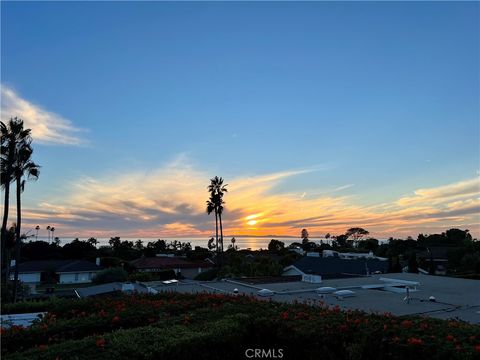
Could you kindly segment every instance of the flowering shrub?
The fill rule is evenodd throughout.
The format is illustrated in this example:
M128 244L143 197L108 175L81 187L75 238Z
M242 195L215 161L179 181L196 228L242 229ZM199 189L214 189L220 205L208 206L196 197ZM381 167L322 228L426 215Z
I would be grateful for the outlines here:
M245 349L250 348L283 348L284 359L317 359L320 353L322 359L400 359L425 356L431 359L468 359L480 356L480 326L450 320L446 321L421 317L396 317L389 314L369 314L359 311L343 311L338 307L328 307L320 303L288 304L258 300L252 297L242 296L231 297L222 295L206 294L189 295L174 293L163 293L156 295L142 295L76 300L63 300L36 304L36 311L49 310L48 314L29 328L15 327L2 331L2 354L7 359L101 359L109 357L119 359L191 359L245 359ZM33 305L16 304L17 310L23 306L29 311Z

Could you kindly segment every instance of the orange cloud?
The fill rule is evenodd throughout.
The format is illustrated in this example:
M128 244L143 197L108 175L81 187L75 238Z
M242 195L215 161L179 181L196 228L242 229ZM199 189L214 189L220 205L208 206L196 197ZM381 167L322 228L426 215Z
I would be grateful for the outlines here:
M307 228L312 236L343 233L348 227L359 226L367 228L374 236L381 237L415 235L419 232L443 231L450 227L468 227L476 237L479 231L480 195L478 178L465 180L435 188L413 190L413 196L406 196L391 203L366 206L356 203L353 197L342 195L342 189L353 186L331 186L332 190L319 191L308 196L298 196L305 192L301 189L293 193L279 193L274 190L284 180L313 170L296 170L256 176L227 179L229 192L225 195L224 231L225 235L289 235L298 236L302 228ZM105 237L113 235L147 237L182 237L195 236L210 237L214 232L214 217L205 213L205 202L208 196L206 187L212 174L197 169L184 157L180 157L156 170L145 173L112 174L97 178L83 178L68 186L63 197L42 202L33 208L27 208L24 213L26 226L34 227L37 223L53 225L62 236L94 236Z

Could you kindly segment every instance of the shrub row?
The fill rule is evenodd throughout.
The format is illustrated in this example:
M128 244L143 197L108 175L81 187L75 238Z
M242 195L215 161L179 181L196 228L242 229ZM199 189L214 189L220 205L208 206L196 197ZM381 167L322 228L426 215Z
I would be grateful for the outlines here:
M284 358L316 359L321 354L322 359L400 359L424 356L430 359L468 359L480 356L480 326L458 322L419 317L398 317L387 314L369 314L359 311L342 311L337 307L329 308L320 304L288 304L256 300L245 296L234 297L208 294L187 295L176 293L164 293L154 296L137 296L83 300L61 301L45 304L53 308L48 316L30 328L24 329L13 328L2 334L2 349L8 358L94 358L106 356L115 356L120 359L129 358L125 354L134 354L134 358L151 359L155 358L172 359L205 358L212 359L218 358L220 349L229 349L228 359L244 359L247 348L283 349Z

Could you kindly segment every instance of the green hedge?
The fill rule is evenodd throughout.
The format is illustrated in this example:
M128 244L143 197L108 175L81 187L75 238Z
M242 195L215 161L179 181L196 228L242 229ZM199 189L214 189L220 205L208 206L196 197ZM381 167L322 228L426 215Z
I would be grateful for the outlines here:
M480 326L449 320L442 320L420 317L398 317L387 314L369 314L359 311L341 311L338 307L330 308L318 303L314 306L307 304L289 304L258 300L247 296L228 296L208 294L189 295L176 293L164 293L156 295L138 295L109 298L51 301L36 304L38 311L41 304L51 309L47 317L27 329L15 328L2 332L2 351L5 359L95 359L114 357L118 359L245 359L245 350L249 348L283 349L284 359L363 359L405 359L409 358L448 359L468 359L480 357ZM21 303L15 307L28 306Z

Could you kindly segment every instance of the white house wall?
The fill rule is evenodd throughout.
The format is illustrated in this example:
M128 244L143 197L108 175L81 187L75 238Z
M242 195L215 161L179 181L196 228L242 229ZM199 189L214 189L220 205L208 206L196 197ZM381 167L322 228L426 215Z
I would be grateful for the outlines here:
M41 275L40 273L23 273L19 274L19 280L24 283L40 283L40 279ZM11 276L12 278L13 280L13 276Z
M64 284L65 284L88 283L92 281L93 278L96 273L60 273L59 283Z

